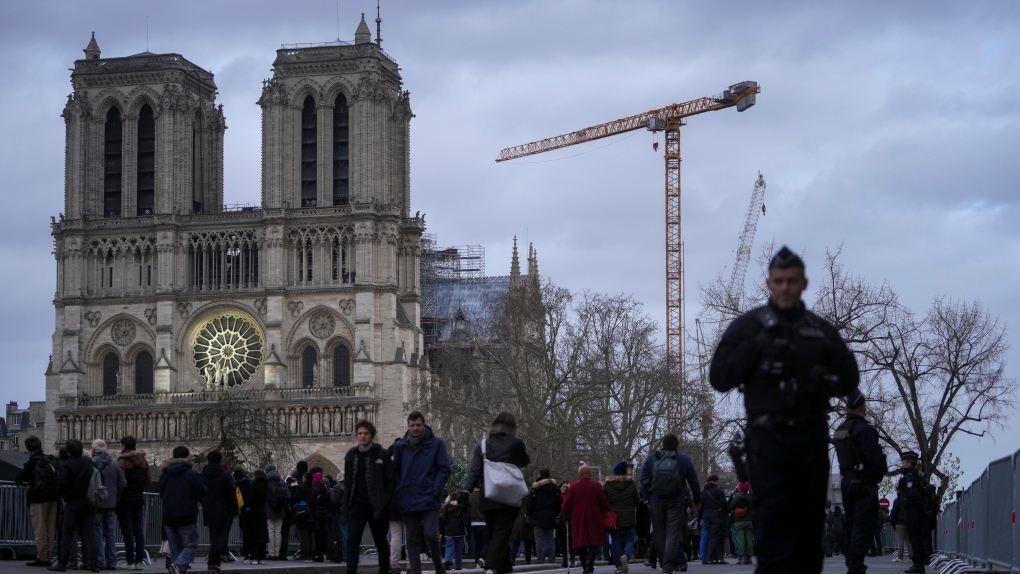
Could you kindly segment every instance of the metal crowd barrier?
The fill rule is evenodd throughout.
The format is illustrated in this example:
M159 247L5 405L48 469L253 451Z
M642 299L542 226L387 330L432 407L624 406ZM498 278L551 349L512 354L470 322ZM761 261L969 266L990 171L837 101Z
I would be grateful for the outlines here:
M1020 574L1020 526L1017 522L1017 512L1020 505L1020 449L1011 456L992 461L980 477L966 489L957 493L957 499L945 507L938 519L936 535L937 549L943 554L960 557L977 566L989 568L1003 568L1015 574Z

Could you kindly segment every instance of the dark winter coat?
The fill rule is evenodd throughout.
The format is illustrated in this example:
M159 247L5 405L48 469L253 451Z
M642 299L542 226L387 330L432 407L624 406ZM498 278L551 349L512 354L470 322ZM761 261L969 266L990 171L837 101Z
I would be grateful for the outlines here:
M403 512L438 511L442 505L445 493L445 485L451 474L451 467L447 449L443 440L435 436L431 428L426 425L423 439L415 448L408 445L409 431L396 447L393 459L394 472L397 477L396 484L396 494L399 499L400 507Z
M183 526L197 523L199 507L199 501L203 500L207 491L206 487L199 473L193 470L193 464L190 458L169 459L162 471L159 483L159 490L162 503L164 524L172 526Z
M562 502L556 480L549 478L540 480L534 483L531 495L531 521L534 527L552 529L556 528L556 520L560 513Z
M281 477L278 470L274 468L266 472L269 483L269 488L267 492L270 498L274 489L281 489L284 496L283 506L277 509L273 509L267 501L266 509L267 519L279 520L284 518L286 514L286 508L289 504L290 492L289 488Z
M293 488L290 502L292 507L297 503L301 501L305 501L309 509L309 513L307 517L303 519L294 518L294 524L300 528L313 531L316 529L316 498L312 485L307 483L303 483Z
M605 540L602 513L610 509L602 484L589 478L583 478L571 484L561 510L562 514L570 522L572 547L577 548L584 546L604 546Z
M636 508L640 503L640 498L636 484L630 476L620 475L611 475L606 478L603 486L607 500L617 516L617 525L619 529L635 527L636 523Z
M441 519L444 526L444 532L446 537L461 537L466 536L470 523L470 506L468 493L462 491L458 491L454 499L445 505L441 513Z
M746 508L746 512L743 517L739 517L734 514L733 519L734 523L751 521L751 514L750 510L751 504L751 498L748 492L736 492L731 498L729 506L730 512L734 512L738 507L742 508Z
M230 473L219 464L209 463L203 467L201 475L206 488L206 493L202 501L203 519L206 526L220 527L229 525L238 513L234 481Z
M903 517L901 514L902 510L900 504L900 498L898 497L893 500L891 510L889 516L889 521L892 526L896 526L900 524L905 524L903 521Z
M841 508L837 507L833 512L833 519L830 534L832 540L843 542L845 535L845 526L843 513Z
M61 498L68 503L78 501L88 501L87 493L93 467L91 463L91 459L84 455L77 458L69 458L57 467L58 477L58 488Z
M331 498L328 486L323 481L313 485L313 491L316 498L316 518L319 523L328 521L331 515Z
M722 491L715 483L706 483L704 489L701 493L702 514L703 520L707 520L724 517L728 514L728 504Z
M520 467L526 467L531 460L524 443L521 439L510 434L509 428L505 425L499 424L491 428L486 443L486 454L483 459L480 441L475 448L467 479L466 488L470 491L476 487L480 488L480 505L483 512L505 508L508 506L485 497L484 472L484 458L496 462L505 462Z
M59 491L55 490L47 491L35 484L35 475L36 465L41 462L45 462L51 464L59 479L59 470L60 462L39 450L33 453L25 463L21 472L15 477L15 481L19 484L28 485L27 502L31 504L55 501L59 499Z
M373 518L385 518L393 519L389 516L390 506L390 500L393 496L394 478L392 462L389 451L378 444L374 443L369 446L365 463L366 472L365 481L368 488L368 499L373 511ZM345 516L356 494L360 496L367 493L356 493L358 463L358 445L348 451L344 458L343 502L342 511Z
M263 484L252 484L249 494L241 511L239 522L242 533L245 548L254 548L254 545L267 544L269 540L268 536L267 519L265 510L267 499L267 486Z
M392 476L392 484L387 507L388 521L402 521L403 517L398 497L395 491L397 482L399 477L393 469L393 459L396 449L396 442L387 447L386 451L389 456Z
M151 469L146 459L146 452L141 450L128 450L122 451L117 461L126 478L127 484L120 498L118 507L133 508L144 506L145 501L143 492L146 486L152 483Z
M103 478L103 482L106 487L108 496L106 502L97 508L103 510L108 510L116 508L121 495L127 484L126 478L120 467L114 460L108 452L99 452L93 458L93 465L101 474Z

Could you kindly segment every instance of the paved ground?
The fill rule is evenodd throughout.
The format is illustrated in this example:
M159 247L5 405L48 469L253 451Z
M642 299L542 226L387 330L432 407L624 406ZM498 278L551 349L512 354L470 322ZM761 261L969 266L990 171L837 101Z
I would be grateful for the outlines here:
M345 574L344 564L314 563L291 562L270 562L265 565L247 565L240 563L223 564L223 573L250 571L260 574ZM733 565L703 565L699 562L690 564L688 572L700 572L718 574L745 573L753 572L755 566ZM865 559L870 573L899 573L908 568L909 564L891 562L890 556ZM31 567L25 566L23 559L19 561L0 561L0 572L7 574L49 574L45 568ZM513 572L519 574L523 572L541 572L551 574L580 574L580 568L564 569L550 569L545 566L530 566L518 565ZM825 559L824 574L834 574L846 572L842 556ZM637 563L630 567L630 574L651 574L656 571ZM165 574L167 570L155 565L148 565L142 571L151 574ZM191 572L197 574L206 572L204 561L200 557L196 562L196 567ZM608 566L600 566L595 568L595 574L612 574L615 568ZM365 574L370 574L378 570L375 566L358 569ZM470 570L466 569L457 574L483 574L483 570ZM78 574L78 571L69 570L69 574ZM117 571L129 574L134 571ZM928 572L936 572L929 568Z

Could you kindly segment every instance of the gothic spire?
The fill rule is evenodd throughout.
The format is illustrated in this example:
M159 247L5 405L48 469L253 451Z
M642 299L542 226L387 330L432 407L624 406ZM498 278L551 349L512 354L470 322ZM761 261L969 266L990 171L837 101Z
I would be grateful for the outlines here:
M362 13L362 17L355 33L355 44L371 43L371 32L365 20L364 12Z
M101 51L95 38L94 30L92 33L91 39L87 46L83 51L85 54L87 60L96 60L100 59L101 55Z
M517 241L517 237L515 234L514 238L510 276L510 288L518 287L520 284L521 275L520 270Z

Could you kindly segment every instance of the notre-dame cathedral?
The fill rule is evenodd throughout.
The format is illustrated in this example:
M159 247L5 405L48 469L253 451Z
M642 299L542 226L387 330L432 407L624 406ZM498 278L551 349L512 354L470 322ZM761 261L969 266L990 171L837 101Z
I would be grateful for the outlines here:
M421 294L419 268L423 219L410 213L409 150L410 104L395 61L382 50L362 18L353 42L281 48L262 87L262 200L259 206L226 208L223 194L224 114L212 73L177 54L144 53L104 59L94 36L70 74L73 88L62 114L66 128L64 211L52 224L57 271L52 359L46 374L46 448L71 437L115 441L127 433L137 436L140 448L164 455L181 442L201 443L203 437L188 436L191 413L231 392L250 402L289 429L302 456L337 461L351 444L354 424L363 417L375 422L385 442L403 433L405 411L425 366L420 319Z

